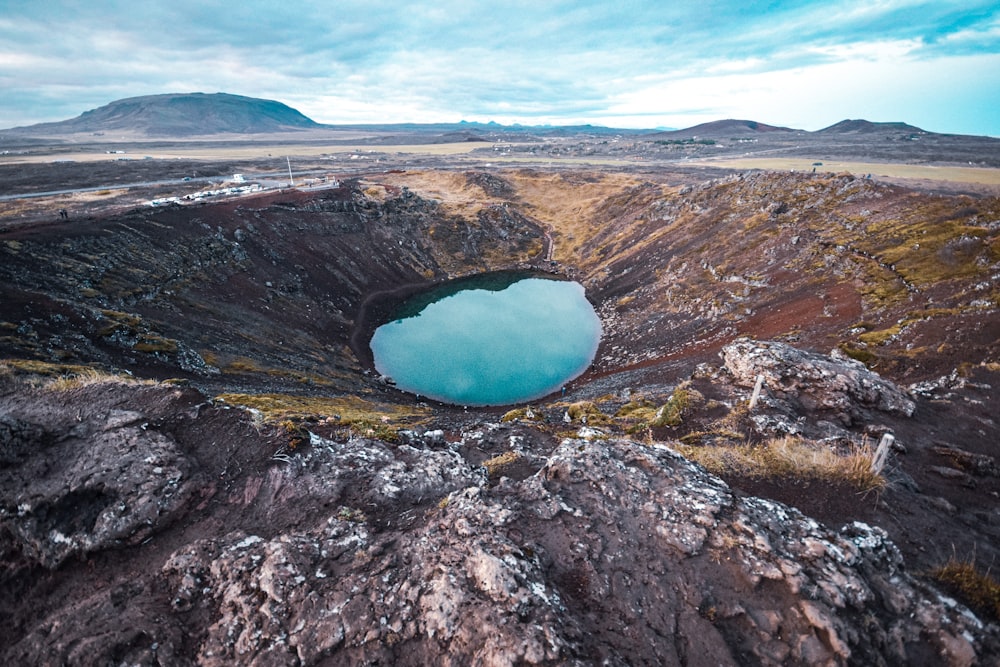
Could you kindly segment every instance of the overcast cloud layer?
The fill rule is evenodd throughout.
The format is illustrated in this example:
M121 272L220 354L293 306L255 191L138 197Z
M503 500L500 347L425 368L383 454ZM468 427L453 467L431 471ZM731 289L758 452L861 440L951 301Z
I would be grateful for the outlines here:
M747 2L743 0L574 2L555 0L476 2L465 0L262 1L219 2L211 0L136 1L0 0L0 128L66 119L120 98L171 92L223 92L279 100L324 123L486 121L531 124L591 123L616 127L684 127L711 120L735 117L814 131L846 118L908 122L932 131L1000 136L1000 4L996 0L952 2L897 0Z

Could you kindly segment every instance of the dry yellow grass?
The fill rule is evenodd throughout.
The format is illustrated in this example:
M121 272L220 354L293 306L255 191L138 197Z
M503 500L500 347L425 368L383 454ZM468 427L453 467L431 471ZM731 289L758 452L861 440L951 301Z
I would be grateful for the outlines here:
M338 162L346 159L340 155L354 154L364 157L377 157L378 153L385 154L460 155L488 145L481 142L462 142L452 143L374 146L361 144L355 145L292 145L266 142L246 144L238 143L213 147L192 142L188 145L175 144L166 149L151 149L145 152L141 146L133 149L133 153L125 156L108 154L104 152L65 152L42 155L15 155L0 157L0 164L35 163L45 163L66 160L81 162L114 161L124 157L130 160L137 160L148 156L157 159L243 159L271 157L278 160L275 156L292 156L313 157L330 154L338 154Z
M969 167L914 165L894 163L879 163L823 160L823 165L815 168L820 172L847 172L857 175L871 174L877 177L881 176L896 178L939 180L992 185L1000 185L1000 169ZM691 164L746 169L812 171L816 159L787 157L789 158L754 158L718 159L691 161Z
M875 453L874 449L866 444L857 447L846 455L840 455L831 449L799 438L786 437L769 440L758 445L713 446L697 447L682 445L677 448L686 457L697 462L715 474L763 478L786 478L809 479L832 482L846 482L865 492L881 489L886 483L884 477L871 471Z
M564 262L580 263L580 246L601 229L600 221L593 220L593 210L610 197L638 184L640 179L626 174L591 175L586 179L574 179L572 175L556 174L541 174L535 171L509 170L493 170L492 173L511 183L516 191L515 198L525 205L520 210L551 229L554 243L553 259ZM386 174L379 182L406 187L422 197L440 202L446 212L472 220L486 206L504 201L499 198L489 196L478 186L467 182L464 173L441 171L409 171L399 174Z
M552 228L555 245L553 259L564 262L579 262L580 247L602 228L593 218L593 211L608 198L638 184L638 178L624 174L607 174L595 179L575 180L567 178L560 174L540 174L536 172L512 171L500 174L515 185L519 197L531 207L526 210L531 216Z
M35 360L19 359L5 359L0 361L0 369L11 374L29 374L50 377L85 373L95 370L91 367L82 365L54 363Z
M64 391L80 387L98 384L156 384L153 380L140 379L127 375L114 373L85 365L53 363L35 360L13 359L0 360L0 374L13 376L20 375L31 377L29 383L58 391Z
M326 376L296 370L291 368L271 366L245 356L225 357L210 351L202 350L200 353L207 364L217 367L226 375L245 375L262 374L274 377L292 380L305 385L320 386L328 386L332 384L332 378L336 373Z
M609 197L639 183L635 177L622 174L603 175L598 178L585 180L572 180L561 174L541 174L535 171L499 170L491 172L511 183L517 191L515 197L526 204L523 211L543 224L551 228L556 238L556 251L554 259L565 261L575 257L577 248L601 228L591 219L594 208ZM440 171L409 171L403 174L386 174L380 181L407 187L420 196L440 202L449 213L470 217L476 215L484 206L502 201L485 194L480 186L467 184L464 173Z
M481 464L485 467L488 475L491 480L497 480L508 470L514 465L520 461L522 457L519 453L512 451L507 452L487 460Z
M484 207L496 202L497 200L488 196L479 186L468 184L464 173L447 171L408 171L400 174L387 174L378 181L402 187L406 187L423 198L439 202L447 213L473 220Z
M247 394L226 393L216 396L216 400L258 410L265 422L281 422L291 419L307 417L339 417L338 424L348 425L356 422L405 423L413 424L418 423L430 415L429 409L422 407L370 402L355 396L324 397L320 396L306 396L287 394Z
M99 369L89 368L72 375L64 375L51 381L46 387L55 391L67 391L81 387L110 384L145 385L155 385L156 381L148 379L140 379L126 375L110 373Z
M971 562L963 562L953 558L947 563L931 572L930 576L978 614L987 620L993 622L1000 620L1000 584L987 573L980 573Z
M303 442L307 430L299 426L300 422L308 420L324 420L329 424L347 428L354 434L387 442L398 441L400 428L426 423L430 416L430 409L420 407L370 402L355 396L324 397L283 394L219 394L215 399L229 404L242 406L253 411L252 423L258 428L268 424L274 424L292 435L292 443Z

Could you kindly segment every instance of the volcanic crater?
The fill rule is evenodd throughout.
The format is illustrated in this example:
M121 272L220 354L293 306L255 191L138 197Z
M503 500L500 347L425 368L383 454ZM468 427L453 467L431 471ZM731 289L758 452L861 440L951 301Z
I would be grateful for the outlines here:
M933 194L845 174L570 168L553 169L396 170L341 178L337 187L10 226L0 231L0 403L1 644L5 661L164 664L580 664L836 664L898 664L934 658L956 666L1000 655L996 617L941 596L933 572L958 556L985 571L1000 550L998 455L1000 364L1000 200L990 196ZM370 334L404 298L452 279L499 271L546 272L583 283L605 333L593 365L562 394L515 407L467 409L418 399L389 386L372 370ZM875 479L809 463L829 454L841 462L873 451L886 433L895 437L888 464ZM756 374L767 375L759 404L748 405Z

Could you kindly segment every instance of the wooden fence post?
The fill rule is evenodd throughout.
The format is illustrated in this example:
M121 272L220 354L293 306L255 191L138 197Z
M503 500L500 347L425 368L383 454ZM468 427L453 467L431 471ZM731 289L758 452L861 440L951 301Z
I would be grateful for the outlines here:
M766 377L763 374L759 374L756 379L756 382L752 396L749 403L749 411L753 411L758 400Z
M889 450L894 441L894 436L886 432L882 437L876 450L871 466L871 471L876 475L881 474L888 457Z

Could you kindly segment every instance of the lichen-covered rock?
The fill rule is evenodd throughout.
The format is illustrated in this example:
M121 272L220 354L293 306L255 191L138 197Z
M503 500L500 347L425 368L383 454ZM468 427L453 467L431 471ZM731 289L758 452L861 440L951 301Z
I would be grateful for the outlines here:
M46 445L49 451L45 457L26 457L25 446L35 443L42 448L43 427L7 417L7 453L6 466L0 468L0 547L52 569L70 556L142 541L181 508L194 490L188 483L190 464L172 438L149 428L148 419L136 411L114 410L80 417L78 423L58 441Z
M6 414L0 414L0 468L14 465L27 458L36 450L46 446L48 438L43 427Z
M767 392L776 399L788 402L798 411L827 411L844 424L850 425L868 418L873 411L891 412L911 416L915 409L915 404L899 387L870 370L858 361L842 356L828 356L804 351L780 342L740 339L724 347L721 354L726 368L739 385L753 387L759 374L764 376Z
M390 504L418 504L424 500L438 500L454 490L486 483L485 470L469 465L451 449L437 450L418 449L409 445L391 445L375 439L352 437L342 441L331 440L313 434L310 438L310 446L304 453L291 457L280 466L271 467L264 475L249 475L241 488L233 492L232 501L244 505L254 503L276 508L287 505L318 501L326 505L352 503L367 510Z
M338 665L342 664L445 665L760 665L985 664L1000 653L999 630L907 573L899 553L882 530L858 522L833 530L780 503L742 495L665 445L604 437L526 440L519 427L470 421L457 439L409 437L408 444L389 443L330 427L290 454L273 457L283 431L267 432L242 411L205 404L198 392L163 386L140 388L111 384L68 392L0 393L13 454L0 470L0 550L5 556L0 575L0 661L4 664ZM486 474L482 456L522 447L532 462L512 476Z
M505 480L491 491L477 486L454 492L410 529L374 532L356 516L343 513L325 518L314 527L267 538L239 532L189 545L175 552L164 566L177 614L201 608L212 621L199 646L199 664L384 664L503 665L526 664L759 664L763 665L914 664L931 659L940 664L963 665L997 639L975 617L905 574L898 552L881 530L857 523L835 532L779 503L735 496L726 485L665 447L622 441L567 440L552 453L543 469L523 482Z

